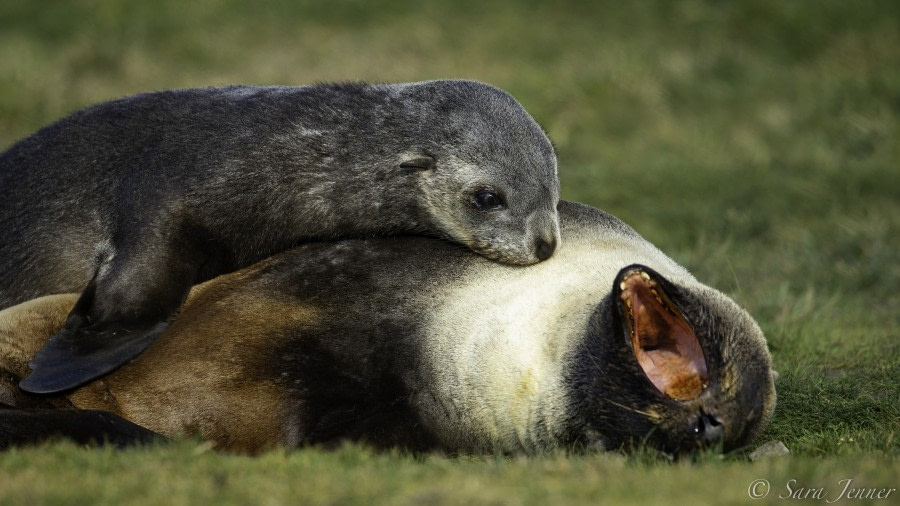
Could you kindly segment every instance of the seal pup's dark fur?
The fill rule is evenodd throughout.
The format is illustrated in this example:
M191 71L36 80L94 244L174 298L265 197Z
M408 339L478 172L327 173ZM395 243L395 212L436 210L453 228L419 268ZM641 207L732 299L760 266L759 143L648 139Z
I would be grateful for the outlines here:
M22 388L36 393L61 391L102 375L137 355L163 331L193 284L247 265L306 240L411 233L436 235L465 245L485 256L504 263L531 264L551 256L558 240L558 185L554 150L543 131L515 99L497 88L471 81L434 81L421 83L372 85L344 84L295 87L231 87L154 92L112 101L84 109L22 140L0 156L0 309L48 293L83 292L63 328L32 361L34 372L23 381Z

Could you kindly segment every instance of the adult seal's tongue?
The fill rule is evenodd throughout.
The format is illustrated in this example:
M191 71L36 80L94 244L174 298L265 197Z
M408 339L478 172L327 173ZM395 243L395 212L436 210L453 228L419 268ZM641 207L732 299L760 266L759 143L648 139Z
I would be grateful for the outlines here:
M658 390L673 399L683 401L695 398L703 391L708 380L707 368L702 349L694 331L658 284L647 272L637 269L624 273L619 284L621 300L625 307L626 321L636 359L645 374Z

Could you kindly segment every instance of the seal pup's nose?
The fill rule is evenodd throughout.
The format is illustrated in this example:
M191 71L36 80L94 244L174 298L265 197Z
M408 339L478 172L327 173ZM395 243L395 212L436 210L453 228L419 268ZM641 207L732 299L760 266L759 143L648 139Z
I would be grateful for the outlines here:
M542 239L538 239L536 243L536 254L537 258L541 261L545 260L551 256L555 250L557 244L556 239L553 239L549 242Z
M724 438L724 426L720 418L714 414L702 413L698 419L697 424L694 430L697 438L704 446L708 447L718 445Z

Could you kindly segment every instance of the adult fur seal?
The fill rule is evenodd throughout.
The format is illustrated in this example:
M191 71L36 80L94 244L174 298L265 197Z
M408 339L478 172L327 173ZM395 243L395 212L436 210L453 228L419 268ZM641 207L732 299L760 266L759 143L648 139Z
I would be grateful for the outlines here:
M542 130L514 98L497 88L470 81L436 81L396 85L343 84L296 87L236 87L180 90L144 94L105 103L80 111L20 141L0 157L0 308L41 295L77 291L82 293L64 327L32 361L33 373L22 382L22 389L37 393L62 391L104 374L137 355L163 331L193 284L247 265L309 239L374 236L398 233L432 234L460 243L489 258L510 264L531 264L549 257L558 243L556 162L554 149Z
M14 388L42 339L58 329L76 296L44 297L0 312L0 372L12 412L57 407L108 411L163 436L197 435L213 441L222 449L253 451L277 445L329 444L350 438L375 445L463 452L539 452L555 448L618 448L637 440L674 452L721 443L726 451L745 445L766 426L776 402L771 365L764 336L749 315L723 294L701 283L620 221L598 210L566 202L559 204L563 242L553 258L524 270L490 262L446 243L419 237L306 244L245 269L198 285L168 330L141 357L101 379L62 396L31 396ZM0 436L15 444L15 431Z

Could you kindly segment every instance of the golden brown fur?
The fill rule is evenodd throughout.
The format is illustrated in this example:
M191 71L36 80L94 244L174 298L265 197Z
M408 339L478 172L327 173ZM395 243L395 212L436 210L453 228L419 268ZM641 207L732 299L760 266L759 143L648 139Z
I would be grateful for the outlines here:
M0 387L16 407L24 408L50 406L109 411L166 436L192 434L214 442L220 449L252 451L271 446L274 439L290 445L294 436L283 421L291 419L284 401L284 392L268 381L247 381L245 368L251 367L258 352L254 336L271 335L273 321L287 326L305 325L315 320L315 310L282 303L265 297L243 298L238 291L223 298L210 297L210 282L195 287L170 329L142 355L141 359L71 392L45 397L22 394L16 386L17 378L4 377ZM0 370L6 370L21 378L28 372L28 360L63 324L78 295L67 294L42 297L0 312ZM215 282L215 293L219 294L246 279L252 268Z

